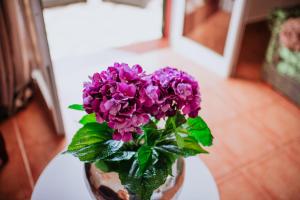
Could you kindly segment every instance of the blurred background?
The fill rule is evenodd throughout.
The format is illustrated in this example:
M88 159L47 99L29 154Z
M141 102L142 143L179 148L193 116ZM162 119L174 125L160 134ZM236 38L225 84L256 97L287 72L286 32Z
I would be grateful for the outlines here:
M93 72L102 70L114 62L140 63L149 73L163 66L174 66L191 74L199 81L202 97L202 109L199 113L208 123L215 138L214 144L209 150L210 154L199 156L211 172L217 185L221 199L285 199L300 199L300 5L298 0L186 0L179 1L164 0L0 0L0 200L21 200L30 199L38 180L46 166L66 147L79 125L80 114L69 111L66 106L75 103L81 103L82 84Z

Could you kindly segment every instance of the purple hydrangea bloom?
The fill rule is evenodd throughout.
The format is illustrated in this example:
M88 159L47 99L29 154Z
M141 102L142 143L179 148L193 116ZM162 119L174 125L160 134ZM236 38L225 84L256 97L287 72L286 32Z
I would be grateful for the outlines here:
M87 113L95 113L98 122L107 122L110 128L116 129L112 139L119 140L128 141L132 139L132 133L141 133L140 127L149 121L149 115L145 113L139 100L140 97L139 92L144 86L145 81L141 78L145 76L141 66L137 65L130 67L126 64L115 63L113 66L108 67L108 69L99 73L95 73L91 78L90 76L91 81L84 83L83 98L83 106Z
M181 110L183 114L185 114L191 117L196 117L200 109L200 103L201 99L200 97L199 86L196 80L192 77L186 73L170 67L166 67L156 71L150 76L144 77L147 83L142 93L141 97L144 108L144 110L148 112L152 115L159 119L163 118L167 116L174 116L177 110Z
M190 117L196 117L200 109L200 96L198 83L191 76L186 73L170 67L166 67L157 71L147 76L140 65L135 65L131 67L126 64L115 63L113 66L109 66L107 70L97 73L90 77L91 81L84 83L83 98L83 105L86 113L96 113L96 118L99 123L107 122L108 126L115 130L113 137L115 140L130 141L133 133L142 133L141 126L145 124L149 121L150 116L160 119L165 117L172 116L178 111Z

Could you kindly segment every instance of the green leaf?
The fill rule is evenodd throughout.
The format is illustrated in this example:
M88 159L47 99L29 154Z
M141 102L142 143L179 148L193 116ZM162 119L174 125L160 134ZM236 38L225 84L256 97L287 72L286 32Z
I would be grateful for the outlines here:
M179 154L175 153L177 154L170 152L172 151L164 151L165 149L162 151L158 149L159 155L159 161L157 162L164 162L164 168L165 166L167 170L169 175L173 176L172 171L172 166L176 160L180 155L181 154L182 156L182 153Z
M136 159L134 159L130 168L129 167L129 171L128 176L137 177L138 177L139 165L138 160Z
M195 117L197 118L189 118L187 121L188 126L187 130L190 136L191 136L197 140L197 142L198 142L205 146L211 146L213 141L213 137L210 130L204 120L200 117Z
M68 151L70 150L67 151L71 153L76 157L78 157L81 161L90 162L95 162L95 161L104 159L109 156L110 156L118 151L122 146L123 142L113 140L109 140L104 142L99 142L92 144L86 146L75 151Z
M279 48L278 52L283 61L296 67L297 68L299 68L300 66L300 61L299 63L300 57L300 52L298 51L293 51L285 47L280 47L282 48Z
M128 160L132 158L135 154L137 152L131 151L120 151L118 152L117 152L109 157L110 158L106 158L105 160L110 161L119 161Z
M96 123L97 122L96 119L95 113L91 113L91 114L84 115L79 122L80 123L84 125L90 123L94 123L95 122Z
M142 175L138 175L139 167L138 158L127 160L123 160L119 162L118 161L114 162L109 161L101 162L99 164L99 168L103 171L107 170L110 171L114 171L118 173L122 184L124 185L129 192L137 195L133 198L144 200L149 200L152 195L153 191L163 184L165 182L168 175L171 174L172 169L172 165L177 158L173 153L160 152L158 156L156 151L153 151L151 156L155 155L160 157L154 164L152 164L148 167Z
M161 133L157 128L156 124L151 120L148 123L142 127L143 130L145 134L145 143L149 146L153 146L157 140L159 140L161 136Z
M176 133L176 139L178 146L181 150L181 155L183 155L185 157L192 156L196 155L200 153L209 153L201 147L198 143L196 139L192 137L185 134L182 134Z
M144 173L147 168L151 165L152 157L152 153L153 151L151 147L144 145L146 146L141 146L138 150L137 155L139 167L139 172L138 174L140 175Z
M176 140L178 147L183 148L184 148L185 144L184 138L179 134L181 133L176 133L175 132Z
M182 153L181 149L180 149L175 145L160 145L162 146L157 146L154 148L160 151L169 153L178 154L180 155Z
M170 132L172 132L178 127L185 123L186 121L185 117L178 111L174 116L170 117L168 117L168 118L165 125L165 129Z
M77 131L72 140L72 141L68 147L67 152L71 153L82 161L90 162L94 162L96 160L102 159L107 157L117 152L121 148L123 143L118 141L111 140L112 135L113 131L112 129L108 127L106 123L98 124L100 123L87 123L82 128Z
M184 146L182 150L184 158L185 157L187 157L196 155L202 153L208 153L207 151L200 146L196 140L192 137L186 136L188 137L184 137Z
M152 130L153 129L157 129L157 125L156 124L153 120L149 120L149 122L142 127L143 130L147 130L148 129Z
M112 129L108 127L106 123L98 124L100 123L90 123L85 125L77 131L77 133L73 136L72 141L69 145L68 147L68 151L75 151L85 147L92 144L102 142L111 139L113 131Z
M68 108L71 109L75 110L84 111L84 109L82 105L78 104L71 104L73 105L69 105Z
M187 136L186 134L176 133L171 135L170 136L169 134L167 138L165 138L159 142L158 142L154 148L160 152L158 153L165 152L171 154L172 154L177 157L179 156L183 156L185 155L183 151L183 150L185 146L185 141L183 136Z
M126 189L132 193L138 194L137 195L136 199L146 200L150 200L151 197L154 190L161 186L163 184L164 184L168 175L168 168L165 163L164 160L160 160L162 161L155 164L156 165L151 165L149 169L148 168L142 176L133 176L125 170L119 172L119 176L122 184L126 187ZM133 162L132 165L131 169L137 168L136 167L136 162Z
M99 160L95 162L95 166L99 169L104 172L110 172L110 168L106 163L106 162L102 160Z
M100 160L95 161L94 163L96 167L100 169L101 171L105 172L109 172L126 173L128 176L130 168L131 167L133 163L133 159L129 159L131 160L114 161Z
M97 160L97 156L101 153L100 147L101 149L101 142L97 142L97 143L87 145L81 148L79 148L76 150L68 150L68 153L70 153L74 155L74 156L79 158L81 160L79 161L89 162L93 162Z
M123 143L124 142L113 140L109 140L101 144L100 150L101 148L101 152L102 153L98 154L97 159L101 160L102 159L106 158L114 154L122 147Z

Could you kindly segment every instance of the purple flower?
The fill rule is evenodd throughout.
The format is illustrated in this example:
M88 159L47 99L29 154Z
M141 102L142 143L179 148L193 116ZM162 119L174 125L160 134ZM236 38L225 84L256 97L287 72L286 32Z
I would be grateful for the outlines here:
M137 65L130 67L126 63L116 63L100 73L96 73L91 77L89 82L84 83L83 96L83 105L86 113L96 113L96 118L99 123L107 122L108 126L115 130L113 137L114 140L130 141L133 133L142 134L141 126L149 122L150 115L158 119L174 115L178 111L190 117L196 117L200 109L200 96L198 83L191 76L186 73L170 67L166 67L157 71L150 75L145 74L141 66Z
M84 84L83 97L83 105L87 113L95 113L98 122L107 122L109 126L115 130L113 137L113 139L127 141L132 140L132 133L141 133L140 127L149 121L149 115L145 113L139 100L140 96L138 91L142 89L145 82L142 78L144 74L141 66L137 65L130 67L126 64L115 63L113 66L108 67L108 69L99 73L95 73L91 78L90 76L91 81Z
M198 83L195 79L186 73L170 67L166 67L156 71L150 76L143 78L147 81L147 85L142 93L142 97L144 108L146 111L150 113L158 119L162 118L166 116L173 116L177 110L182 111L183 114L186 114L190 117L196 117L200 109L200 101L201 101Z

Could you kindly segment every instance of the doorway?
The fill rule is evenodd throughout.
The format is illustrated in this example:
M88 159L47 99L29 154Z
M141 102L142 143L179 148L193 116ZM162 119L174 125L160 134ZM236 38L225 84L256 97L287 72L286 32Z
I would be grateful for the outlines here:
M62 58L74 56L86 55L110 48L117 48L137 43L159 39L162 37L163 15L163 0L150 0L145 7L140 7L132 4L116 3L121 1L113 1L89 0L82 3L71 4L59 7L45 8L43 12L50 50L51 56L54 61Z

